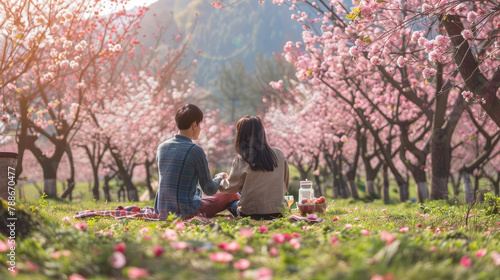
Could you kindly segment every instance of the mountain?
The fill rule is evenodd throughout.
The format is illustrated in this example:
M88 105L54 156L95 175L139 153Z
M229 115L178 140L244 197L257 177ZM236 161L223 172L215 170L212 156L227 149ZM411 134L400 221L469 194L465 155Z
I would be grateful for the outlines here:
M160 0L148 6L150 8L142 25L143 32L150 33L155 31L155 20L159 20L172 23L166 42L170 44L171 35L178 34L177 29L184 35L192 33L192 38L189 45L189 57L193 57L201 50L193 77L198 87L202 87L218 96L214 81L218 78L220 69L222 65L236 59L245 63L245 67L250 73L253 69L255 59L259 53L267 57L272 56L273 52L281 53L284 45L288 40L295 41L301 39L302 26L290 18L292 13L285 5L279 6L274 4L269 0L260 5L257 0L231 1L236 3L222 9L216 9L210 4L214 1L202 0ZM227 1L221 2L227 5Z

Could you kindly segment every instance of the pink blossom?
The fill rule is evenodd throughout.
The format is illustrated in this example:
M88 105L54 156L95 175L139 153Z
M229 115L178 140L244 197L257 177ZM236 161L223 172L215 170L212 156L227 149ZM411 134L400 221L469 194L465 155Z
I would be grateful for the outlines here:
M493 259L495 265L498 266L500 265L500 253L499 253L495 251L494 250L491 254L491 256Z
M381 63L381 61L379 57L377 56L373 56L370 60L370 62L374 65L380 65Z
M247 228L240 228L240 235L243 237L250 237L254 236L254 233L252 228L245 227Z
M245 270L249 268L251 263L250 262L248 259L241 259L232 264L235 269L241 270Z
M295 233L295 232L291 235L294 235L292 236L297 238L301 236L299 233Z
M298 249L299 249L301 245L300 243L297 239L293 238L291 239L290 239L289 243L293 248Z
M409 227L402 227L401 229L400 227L400 232L407 232L409 229Z
M463 37L463 38L467 40L468 39L474 38L473 37L473 33L472 31L468 29L464 29L461 33L461 34Z
M184 229L185 228L185 224L182 222L178 222L180 223L176 223L175 228L175 229L179 231Z
M375 275L369 280L384 280L384 277L381 275Z
M76 224L75 223L75 228L76 228L81 231L83 231L87 229L88 228L88 224L84 222L80 222Z
M339 244L339 240L337 236L335 235L331 237L330 243L333 245L337 245Z
M349 49L349 54L354 57L360 56L358 55L361 53L361 49L358 46L354 46Z
M238 242L236 241L231 241L233 242L225 243L221 243L218 245L221 249L229 251L238 251L240 248L240 246Z
M333 221L338 221L339 219L338 215L337 217L333 218Z
M487 249L481 249L477 251L475 255L477 256L475 257L482 257L486 255L487 251Z
M121 252L116 251L110 256L109 261L112 267L119 269L123 268L126 264L126 259L125 255Z
M26 264L29 270L34 271L38 271L39 269L37 265L36 264L29 261L27 261Z
M475 22L477 20L478 16L476 12L472 11L470 11L467 15L467 20L470 22Z
M256 274L255 276L255 280L272 280L272 274L273 276L272 270L266 267L262 267L258 269Z
M145 277L149 276L149 273L147 269L140 268L134 267L130 267L128 271L128 276L133 279L138 278Z
M223 5L217 2L213 2L212 5L214 8L218 9L222 9L223 7Z
M251 247L247 245L247 246L244 247L243 250L246 254L254 254L255 252L255 250Z
M266 225L262 225L259 229L258 228L259 232L268 232L268 229Z
M162 233L161 238L163 238L169 240L176 240L177 238L177 234L174 230L167 228L163 234Z
M233 255L227 252L221 251L219 252L211 253L209 256L209 257L212 261L217 262L225 263L229 262L233 260Z
M316 170L313 172L315 176L319 176L320 174L320 170Z
M387 210L388 209L383 209L380 211L385 213Z
M399 56L397 60L397 65L401 68L406 64L407 60L407 59L402 56Z
M302 226L302 229L307 231L311 229L311 227L309 226Z
M269 254L272 256L276 256L278 255L278 251L276 247L271 247L269 250Z
M293 42L289 41L285 44L285 45L283 49L284 52L288 52L292 50L294 46Z
M149 229L147 228L143 228L139 229L139 232L144 233L142 234L147 233L149 232Z
M434 6L432 6L428 4L424 3L422 6L422 12L424 13L434 8L432 7Z
M417 227L421 228L422 226L422 224L420 223L416 225L418 226Z
M63 217L62 220L63 222L67 222L70 223L71 222L69 217L65 216L67 217Z
M468 102L473 98L473 93L469 91L463 91L462 94L463 98Z
M429 79L436 74L436 70L432 68L425 68L422 70L422 74L425 80Z
M119 244L113 247L114 251L121 252L123 253L124 252L126 248L126 244L122 242L122 243Z
M282 244L285 240L285 236L283 234L279 233L275 234L273 237L273 241L279 244Z
M354 221L359 221L359 218L354 218Z
M435 246L431 246L429 249L430 252L435 252L439 249Z
M461 265L464 267L469 269L472 268L473 264L471 259L465 256L464 255L461 259Z
M187 243L183 241L178 241L180 242L172 242L170 243L171 247L175 249L180 250L186 249L188 244Z
M386 243L386 245L388 245L392 243L396 238L395 235L392 234L388 232L384 231L382 231L381 236L381 241Z
M366 236L370 235L370 232L368 230L364 229L360 231L362 232L361 233Z
M164 252L164 250L162 246L158 244L153 247L153 254L156 258L157 257L161 256Z
M78 274L72 274L67 278L70 280L85 280L86 278Z
M345 228L349 229L352 228L352 224L349 224L349 223L345 225Z

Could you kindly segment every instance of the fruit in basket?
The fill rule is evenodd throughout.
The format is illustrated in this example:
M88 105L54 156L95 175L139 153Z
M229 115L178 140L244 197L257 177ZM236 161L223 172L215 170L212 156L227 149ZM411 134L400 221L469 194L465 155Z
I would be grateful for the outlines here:
M307 216L307 214L310 214L314 212L314 204L312 203L307 203L305 204L298 204L298 207L302 215L303 216Z
M322 196L319 198L314 198L314 203L317 204L321 204L326 202L326 199Z

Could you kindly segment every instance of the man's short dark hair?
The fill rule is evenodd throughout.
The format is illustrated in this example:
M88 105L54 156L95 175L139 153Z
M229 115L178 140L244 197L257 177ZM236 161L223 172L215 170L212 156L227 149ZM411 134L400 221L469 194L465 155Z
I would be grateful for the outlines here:
M203 114L200 108L195 105L191 104L187 104L182 107L183 108L178 109L178 110L175 117L176 124L178 128L178 129L183 130L189 129L193 122L196 122L197 126L203 119Z

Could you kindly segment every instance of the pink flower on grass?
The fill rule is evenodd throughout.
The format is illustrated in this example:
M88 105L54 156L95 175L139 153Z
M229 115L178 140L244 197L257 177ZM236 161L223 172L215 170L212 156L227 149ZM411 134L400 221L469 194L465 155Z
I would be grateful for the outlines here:
M68 279L71 280L85 280L86 278L78 274L71 274Z
M273 275L272 270L266 267L262 267L258 269L256 274L255 277L256 280L271 280Z
M404 233L402 232L408 232L409 231L409 227L402 227L401 229L400 227L400 232Z
M116 269L120 269L124 267L126 264L126 258L124 254L120 252L115 252L110 256L109 261L112 267Z
M385 213L387 210L388 209L383 209L380 211Z
M291 235L294 235L292 236L297 238L301 236L299 233L295 233L295 232Z
M259 232L268 232L268 229L266 225L262 225L259 229L258 228Z
M494 250L491 254L491 256L493 260L495 265L498 266L500 265L500 253L499 253L495 251Z
M128 276L133 279L150 276L148 270L142 268L132 267L128 270Z
M381 275L376 275L372 276L371 280L384 280L384 277Z
M146 228L142 228L138 230L143 234L150 232L148 231L150 230Z
M276 256L278 255L278 251L276 247L271 247L269 251L269 254L272 256Z
M122 242L122 243L119 244L113 247L114 251L120 252L122 253L124 252L126 248L126 244Z
M439 249L435 246L431 246L429 249L430 252L435 252Z
M236 241L231 241L233 242L225 243L221 243L217 246L220 248L224 250L231 251L238 251L240 248L240 246L238 242Z
M153 247L153 254L156 258L157 257L161 256L164 252L164 250L162 246L158 244Z
M381 241L385 242L387 246L388 245L390 244L396 239L395 235L392 234L388 232L384 231L381 234Z
M333 218L333 221L338 221L339 219L338 215L337 217Z
M240 228L240 235L244 237L250 237L254 236L254 233L252 228L245 227L247 228Z
M359 218L354 218L354 221L359 221Z
M83 231L87 229L88 228L88 224L84 222L80 222L76 224L75 223L75 228L76 228L81 231Z
M416 225L418 226L417 227L421 228L422 226L422 224L420 223Z
M67 222L70 223L71 222L69 217L64 217L61 219L63 222Z
M486 255L487 251L487 249L481 249L479 250L475 253L476 257L482 257Z
M289 242L291 246L295 249L299 249L301 245L299 241L297 239L293 238L289 240Z
M335 235L331 237L330 243L333 245L337 245L339 244L339 240L337 236Z
M302 226L302 229L307 231L311 229L311 227L309 226Z
M461 259L461 265L464 267L469 269L472 268L473 264L471 259L465 256L464 255Z
M39 269L37 265L36 264L29 261L27 261L26 264L29 270L34 271L38 271Z
M368 230L364 229L360 231L362 232L361 233L366 236L370 235L370 232Z
M352 228L352 224L347 224L346 223L345 228L349 229Z
M179 231L184 229L185 228L185 224L181 222L180 222L175 225L175 229Z
M180 242L172 242L170 243L171 247L175 249L180 250L186 249L188 244L187 243L183 241L178 241Z
M211 253L209 256L210 259L215 262L227 263L233 260L233 255L227 252L221 251L219 252Z
M249 268L251 264L249 260L247 259L241 259L232 264L235 269L241 270L245 270Z
M9 248L8 244L2 240L0 240L0 252L6 252Z
M255 250L251 247L247 245L247 246L244 247L243 250L246 254L254 254L255 252Z
M161 235L161 239L162 238L169 240L176 240L177 238L177 234L174 230L170 229L166 229L164 233Z
M273 241L279 244L282 244L285 240L285 236L283 234L279 233L275 234L273 237Z

